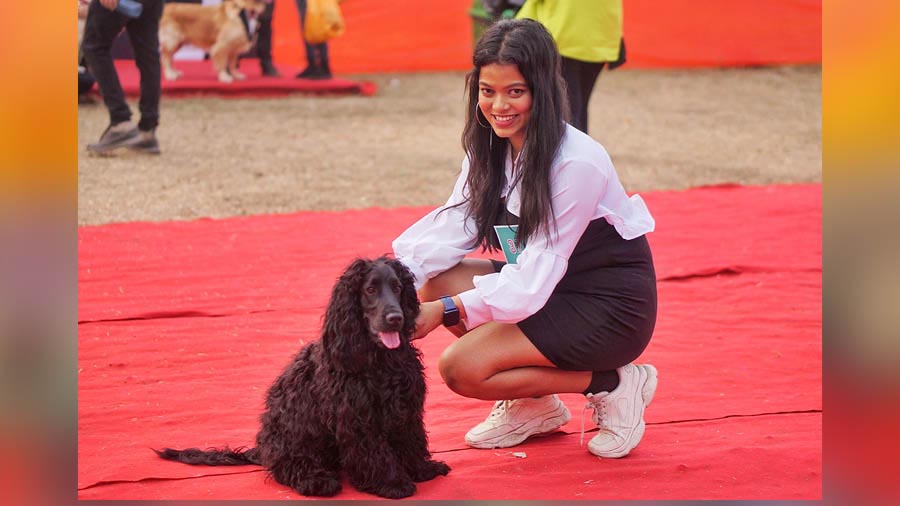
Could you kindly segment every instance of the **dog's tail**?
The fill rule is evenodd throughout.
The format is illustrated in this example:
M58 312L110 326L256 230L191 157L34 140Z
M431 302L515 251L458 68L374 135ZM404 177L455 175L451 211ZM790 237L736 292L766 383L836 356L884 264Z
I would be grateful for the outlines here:
M257 448L247 449L243 447L232 449L226 447L222 449L217 449L213 448L205 450L194 448L179 450L168 448L153 451L160 457L164 459L171 460L193 465L224 466L230 466L254 464L261 465Z

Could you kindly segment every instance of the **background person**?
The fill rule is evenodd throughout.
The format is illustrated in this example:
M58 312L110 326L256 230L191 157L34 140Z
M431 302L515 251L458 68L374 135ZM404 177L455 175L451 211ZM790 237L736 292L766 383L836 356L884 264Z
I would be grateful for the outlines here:
M272 77L278 77L280 74L273 64L272 55L272 29L273 13L275 0L270 0L266 8L258 18L257 39L256 44L261 73L263 76Z
M304 26L305 28L307 9L307 0L296 0L296 4L301 18L301 37L303 40L306 52L307 66L304 70L297 74L296 78L319 80L330 79L332 75L330 68L327 42L315 44L311 44L306 40Z
M82 43L85 21L88 12L89 0L78 0L78 84L78 104L93 104L96 102L91 93L95 80L86 66L82 49Z
M533 19L543 24L553 36L562 57L562 75L566 82L568 97L571 109L571 124L583 132L588 133L588 104L596 82L604 66L609 63L611 70L625 63L625 54L623 34L623 9L621 0L527 0L515 17Z
M83 48L85 59L96 80L109 114L109 124L97 143L87 145L87 150L96 153L106 153L125 146L146 153L158 154L160 150L155 134L159 119L159 104L161 92L161 70L158 33L163 6L163 0L142 0L143 9L137 18L129 18L115 11L119 0L92 0L89 6L84 31ZM135 62L140 73L140 97L139 106L141 117L136 127L131 121L131 111L125 99L112 56L112 42L124 27L127 32L134 52Z

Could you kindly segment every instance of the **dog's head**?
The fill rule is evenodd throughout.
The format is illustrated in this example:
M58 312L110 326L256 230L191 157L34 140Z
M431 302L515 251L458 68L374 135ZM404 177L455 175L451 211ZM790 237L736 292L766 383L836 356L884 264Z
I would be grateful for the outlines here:
M325 316L322 341L324 348L335 361L348 365L362 356L379 349L388 351L408 346L415 327L415 321L419 311L419 301L414 287L413 276L399 260L382 257L374 260L356 259L342 274L335 286Z

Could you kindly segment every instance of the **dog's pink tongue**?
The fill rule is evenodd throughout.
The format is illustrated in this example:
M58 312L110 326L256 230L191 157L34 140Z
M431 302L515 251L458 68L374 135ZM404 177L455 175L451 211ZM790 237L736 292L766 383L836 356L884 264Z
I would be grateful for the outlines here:
M400 345L400 341L399 332L379 332L379 336L382 342L387 348L391 349L395 349Z

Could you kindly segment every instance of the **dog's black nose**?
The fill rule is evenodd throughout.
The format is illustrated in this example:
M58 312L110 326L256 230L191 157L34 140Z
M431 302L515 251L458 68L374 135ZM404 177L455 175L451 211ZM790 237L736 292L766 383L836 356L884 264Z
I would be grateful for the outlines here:
M391 312L386 315L385 318L386 321L389 325L399 327L403 324L404 319L402 313L398 312Z

